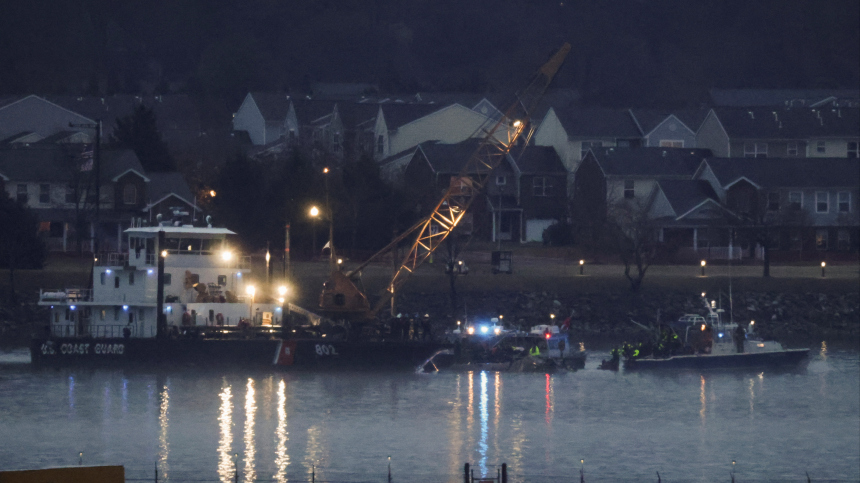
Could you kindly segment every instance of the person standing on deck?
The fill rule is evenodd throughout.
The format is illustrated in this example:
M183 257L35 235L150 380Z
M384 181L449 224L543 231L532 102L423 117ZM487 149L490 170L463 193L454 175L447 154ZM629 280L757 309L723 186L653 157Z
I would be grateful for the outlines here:
M743 326L739 322L735 331L735 341L737 349L737 353L744 353L744 344L746 332Z

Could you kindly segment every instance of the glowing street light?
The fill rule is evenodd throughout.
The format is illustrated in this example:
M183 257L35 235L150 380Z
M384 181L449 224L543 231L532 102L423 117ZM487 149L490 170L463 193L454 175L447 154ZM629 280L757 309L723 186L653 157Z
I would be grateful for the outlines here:
M824 278L825 276L825 272L826 262L824 261L822 261L820 265L821 267L821 277Z
M584 274L584 265L585 261L582 259L580 259L579 262L579 268L580 266L579 274L582 275Z
M707 263L705 260L701 260L700 264L701 266L701 276L705 277L705 268Z
M166 250L162 250L161 254L162 258L166 258L168 255L168 251Z
M216 197L216 191L214 190L210 190L209 193L210 197Z

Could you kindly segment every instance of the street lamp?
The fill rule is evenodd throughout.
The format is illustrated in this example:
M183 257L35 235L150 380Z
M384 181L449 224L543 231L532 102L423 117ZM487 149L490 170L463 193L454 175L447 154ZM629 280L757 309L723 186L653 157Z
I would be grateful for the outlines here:
M334 272L335 266L335 251L333 239L333 213L332 211L329 193L329 175L330 170L327 166L323 168L325 189L326 209L329 220L329 254L330 270Z
M579 273L580 275L584 275L584 263L585 263L583 259L580 259L579 262L579 268L580 266Z
M701 260L700 264L701 266L701 276L705 277L705 272L706 262L705 260Z
M316 252L316 221L319 216L320 212L316 206L312 206L310 209L309 214L313 220L312 223L313 224L312 229L312 258L315 258Z
M825 272L826 262L824 261L822 261L820 265L821 267L821 277L824 278L825 276Z

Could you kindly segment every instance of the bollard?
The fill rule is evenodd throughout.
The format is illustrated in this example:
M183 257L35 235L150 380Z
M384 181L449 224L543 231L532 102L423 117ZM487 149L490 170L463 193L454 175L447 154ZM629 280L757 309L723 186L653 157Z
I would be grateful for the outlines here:
M470 483L470 465L469 463L465 463L464 468L464 483Z

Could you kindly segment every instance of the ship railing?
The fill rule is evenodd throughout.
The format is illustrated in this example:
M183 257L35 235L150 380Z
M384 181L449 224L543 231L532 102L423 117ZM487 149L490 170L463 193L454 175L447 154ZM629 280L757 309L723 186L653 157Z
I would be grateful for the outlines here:
M86 288L69 288L65 289L40 289L40 301L45 302L73 302L92 301L92 289Z
M120 324L108 325L90 325L85 319L79 323L84 327L79 327L78 324L51 324L51 335L55 337L81 337L104 338L120 338L125 336L124 331L127 328L132 329L129 326Z
M100 253L95 259L95 265L100 266L122 266L128 263L128 253L122 252L108 252L106 253Z

